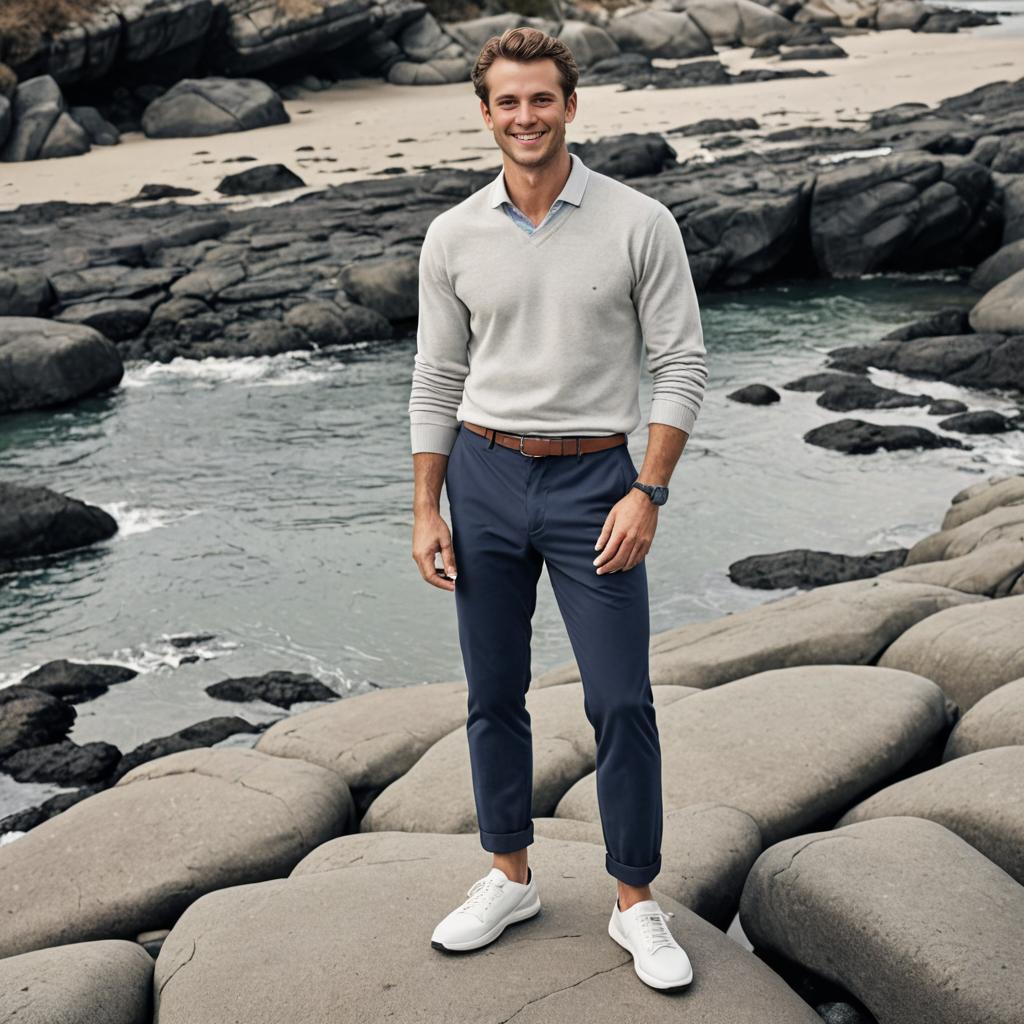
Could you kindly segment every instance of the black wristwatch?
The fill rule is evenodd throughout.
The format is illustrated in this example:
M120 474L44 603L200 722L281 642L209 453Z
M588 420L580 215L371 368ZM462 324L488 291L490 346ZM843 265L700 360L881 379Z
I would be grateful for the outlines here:
M649 497L652 503L659 506L665 504L668 498L669 492L669 488L665 486L643 484L636 480L631 486L645 492Z

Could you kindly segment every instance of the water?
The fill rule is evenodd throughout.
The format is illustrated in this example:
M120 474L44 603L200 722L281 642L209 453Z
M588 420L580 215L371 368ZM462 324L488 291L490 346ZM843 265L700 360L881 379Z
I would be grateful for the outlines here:
M222 678L279 669L310 672L342 692L463 678L452 595L422 582L411 556L412 459L409 453L407 409L414 340L404 340L268 358L130 364L121 389L65 410L0 418L0 467L6 480L47 486L110 510L123 527L111 540L0 578L0 685L13 682L38 664L56 658L120 662L143 670L140 676L79 707L72 738L79 742L103 739L124 749L213 715L242 713L253 722L283 715L270 705L237 705L212 699L202 687ZM875 340L893 327L948 305L969 304L978 296L961 285L938 277L875 276L852 282L800 282L704 296L702 306L711 381L697 427L676 470L648 560L653 631L720 616L787 593L744 590L727 580L728 563L750 554L803 546L855 554L912 542L937 528L952 494L985 475L1024 467L1024 433L967 439L975 448L848 456L807 445L801 436L814 425L841 418L815 405L816 395L785 391L775 407L752 407L724 399L729 391L758 380L776 386L823 367L825 351L838 345ZM534 621L533 667L536 674L572 659L571 649L545 573ZM881 384L1012 412L1008 399L886 373L873 376ZM0 813L33 803L53 787L9 787L0 792ZM922 409L863 413L872 422L936 424ZM200 660L187 664L168 638L181 633L214 635L194 648ZM634 460L640 467L647 431L644 425L629 439ZM651 391L645 376L641 396L645 419Z

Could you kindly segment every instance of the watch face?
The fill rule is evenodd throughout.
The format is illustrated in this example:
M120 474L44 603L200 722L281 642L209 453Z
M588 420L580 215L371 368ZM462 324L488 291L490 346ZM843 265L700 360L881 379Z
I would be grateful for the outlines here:
M652 498L656 505L662 505L667 501L668 495L668 488L663 486L655 486Z

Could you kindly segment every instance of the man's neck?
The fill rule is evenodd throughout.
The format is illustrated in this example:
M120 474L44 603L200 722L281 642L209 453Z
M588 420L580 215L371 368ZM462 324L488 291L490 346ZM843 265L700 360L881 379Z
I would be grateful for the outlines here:
M506 191L513 204L535 224L539 224L547 214L552 204L565 186L572 171L572 161L568 148L563 148L559 157L536 171L505 160L504 179Z

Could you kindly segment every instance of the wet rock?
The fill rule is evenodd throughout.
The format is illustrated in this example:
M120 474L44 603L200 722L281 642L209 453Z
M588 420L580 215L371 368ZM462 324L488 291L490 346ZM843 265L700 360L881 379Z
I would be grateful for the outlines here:
M298 760L270 757L250 749L186 750L134 768L115 785L81 801L0 849L0 883L9 917L0 936L0 958L59 944L99 938L133 937L144 929L170 926L188 905L210 891L284 875L310 850L350 827L353 810L347 787L334 773Z
M866 378L855 373L843 373L831 371L824 371L803 376L783 385L784 389L805 392L823 391L832 385L855 384L866 379Z
M804 435L805 442L849 454L870 454L881 449L892 451L910 448L929 449L944 447L967 447L963 442L935 434L925 428L913 425L899 425L875 424L853 418L846 418L808 430Z
M1024 594L947 609L912 627L895 640L879 659L878 665L919 673L935 681L964 713L984 696L1004 684L1024 674L1024 646L1020 644L1021 624L1024 620Z
M339 694L308 673L295 673L287 671L272 671L259 676L237 677L220 681L205 687L205 692L217 699L241 702L247 702L261 700L279 707L288 708L295 703L315 701L331 701L339 699Z
M939 399L933 401L926 410L928 415L933 416L948 416L967 411L967 405L961 401L952 399Z
M736 585L764 589L776 589L792 587L812 588L850 580L869 578L902 565L908 551L904 547L854 556L806 549L796 549L746 557L730 564L728 568L728 576Z
M79 303L70 306L55 315L58 322L92 327L114 342L133 337L142 331L150 321L152 302L143 300L122 298Z
M95 329L81 325L60 323L31 317L11 316L0 318L0 360L6 367L0 383L0 414L59 405L109 389L117 385L123 376L123 366L115 346Z
M215 189L222 194L231 196L255 194L288 190L305 186L305 182L297 175L282 164L270 164L251 168L237 173L225 176Z
M971 333L967 310L954 307L950 307L895 329L883 336L883 340L899 340L906 341L921 337L946 336Z
M107 691L110 686L132 679L138 674L135 670L123 665L94 663L78 663L63 659L57 659L46 663L25 675L20 682L70 703L75 704L94 699Z
M153 959L138 943L120 940L98 940L37 950L0 960L0 1019L25 1024L145 1024L151 1018Z
M650 1024L678 1020L678 1005L636 979L631 957L606 937L613 896L600 847L540 837L531 847L531 864L539 879L559 879L545 911L505 932L501 957L475 957L476 984L465 985L466 960L424 949L442 908L484 871L478 839L473 836L387 833L343 837L316 850L285 879L213 893L190 908L166 938L155 968L154 987L161 1024L211 1019L227 1004L249 1024L321 1017L325 1008L343 1006L352 1017L404 1016L412 1004L425 1019L472 1021L516 1017L517 1024L584 1016L595 1024L608 1024L639 1016ZM773 972L728 937L667 896L659 893L662 908L675 914L670 926L685 944L700 979L686 993L688 1012L709 1024L820 1024L820 1020ZM387 958L367 939L381 927L382 900L402 892L416 892L419 898L403 903L403 928L391 930ZM245 971L241 964L268 960L279 966L273 974ZM339 962L351 965L351 971L337 971Z
M8 757L22 750L60 741L68 735L76 717L75 710L54 696L23 684L16 684L0 688L0 759Z
M939 421L938 426L943 429L970 434L985 434L1000 433L1017 428L1014 421L995 410L987 409L959 413Z
M761 384L751 384L725 395L728 399L754 405L766 405L778 402L782 399L775 389L767 385Z
M866 820L895 816L926 818L950 829L1024 885L1024 746L1009 745L963 755L928 771L919 773L883 789L849 810L837 823L839 827Z
M853 378L849 380L837 381L826 384L817 400L817 404L832 411L844 412L857 409L876 408L893 408L923 406L929 404L932 400L929 396L908 394L892 389L877 386L868 380L859 378Z
M43 487L25 487L0 481L0 559L16 559L64 551L87 545L113 536L117 531L117 522L102 509Z
M278 95L266 84L255 79L237 78L219 78L210 76L200 79L182 79L147 106L142 119L143 131L150 138L195 137L249 130L270 125L286 123L290 120Z
M122 755L116 746L102 742L95 742L79 745L68 738L57 742L23 749L0 760L0 770L22 783L53 783L64 786L82 786L108 780Z
M679 701L658 713L663 766L663 801L666 812L707 801L722 803L748 813L759 825L766 845L838 815L859 797L890 778L947 728L950 717L943 692L931 681L914 673L889 671L870 666L822 664L758 673ZM600 822L594 775L586 775L566 792L555 812L557 816Z
M862 822L831 831L799 836L773 846L758 858L744 888L740 911L741 924L753 943L794 960L851 991L878 1020L902 1024L926 1020L933 1024L960 1024L971 1019L1009 1024L1017 1020L1024 995L1024 976L1014 968L1024 955L1024 888L982 854L945 827L920 818L898 817Z
M956 724L947 742L943 755L943 761L994 748L1015 745L1024 747L1024 676L996 688L978 700Z

